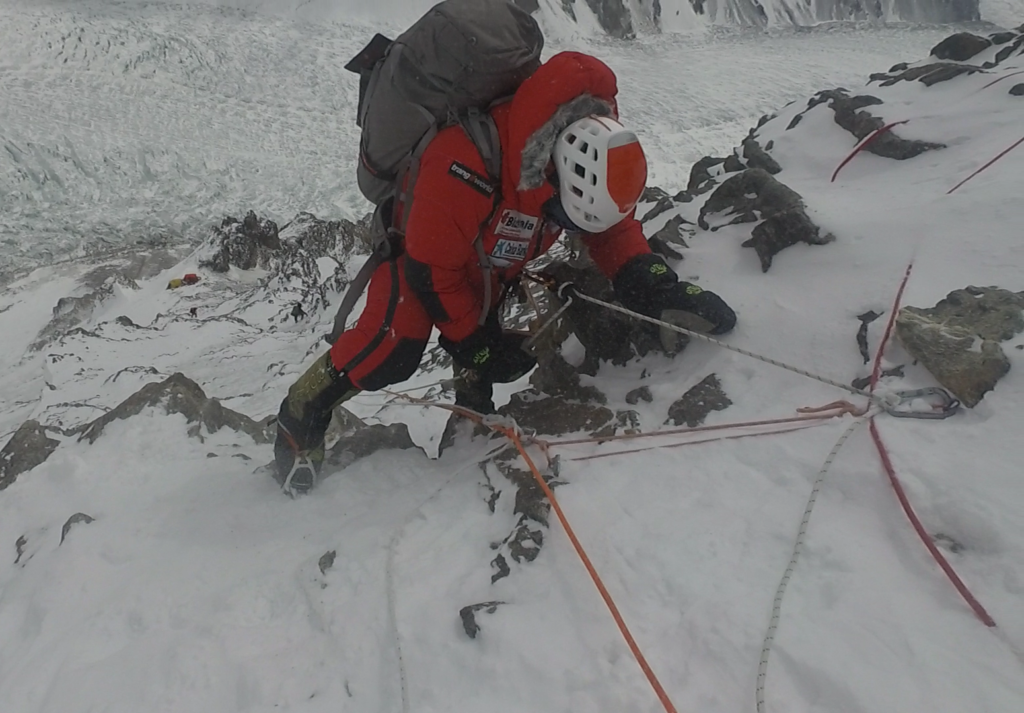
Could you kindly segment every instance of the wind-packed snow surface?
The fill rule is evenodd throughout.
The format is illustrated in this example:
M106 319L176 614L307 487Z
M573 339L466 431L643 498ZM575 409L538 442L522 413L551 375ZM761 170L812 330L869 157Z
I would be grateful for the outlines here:
M492 585L494 549L517 523L512 483L479 463L496 442L463 439L436 461L416 451L381 451L331 475L308 497L292 501L253 469L271 458L271 448L227 429L190 438L185 418L155 409L109 426L93 445L67 436L49 459L0 493L0 710L27 713L191 711L648 712L663 710L556 520L546 529L541 553ZM692 161L738 143L763 110L780 109L757 133L784 168L778 177L805 197L809 213L836 241L782 251L767 274L747 247L750 224L694 234L677 272L726 297L741 318L727 342L847 383L868 373L854 342L861 312L888 312L907 266L914 265L903 303L927 308L949 291L974 284L1022 291L1024 146L1009 153L951 195L947 191L1024 135L1024 99L1007 90L1024 79L1022 59L930 87L913 81L863 90L885 100L870 111L901 125L899 135L948 145L902 163L861 153L830 183L829 176L856 144L821 103L787 129L815 90L841 84L856 92L868 73L923 56L940 35L934 30L880 30L765 38L652 39L635 46L593 45L621 75L623 119L636 126L651 158L652 182L672 192L684 187ZM15 14L17 56L36 63L4 68L1 110L4 132L17 131L21 165L56 177L4 200L5 232L22 240L38 228L58 254L75 244L74 225L117 226L205 225L245 205L285 217L299 208L356 213L348 82L325 74L364 39L355 32L233 15L177 14L164 8L147 15ZM847 441L826 477L783 608L765 688L767 711L1010 713L1024 709L1024 596L1024 493L1020 479L1024 336L1002 343L1014 367L980 405L943 422L878 418L877 425L927 530L999 626L985 628L946 580L907 523L863 426ZM788 563L812 484L828 452L853 421L850 416L797 432L669 448L683 437L560 447L558 499L677 711L754 711L757 671L776 587ZM107 282L105 297L82 307L80 329L42 333L59 298L87 294L82 276L104 285L95 261L71 260L17 277L0 294L2 433L30 418L65 428L88 422L147 384L181 370L230 407L258 419L274 413L289 384L322 350L330 309L294 325L287 314L300 285L265 281L261 271L204 272L200 284L167 291L167 279L197 269L194 254L132 285ZM786 416L849 394L741 355L696 342L675 359L654 355L583 378L607 394L611 409L635 408L645 433L663 428L669 404L710 373L717 374L734 405L708 417L709 425ZM409 423L415 439L433 456L446 414L364 393L351 408L369 421ZM892 342L882 366L905 365L905 377L883 380L882 390L935 385L930 375ZM477 613L478 637L465 635L459 610L483 602L503 602ZM627 407L625 394L649 384L654 401ZM77 512L96 519L62 535L62 526ZM872 323L868 343L877 350L885 319ZM433 370L410 383L423 386L446 375ZM149 61L146 79L130 69L140 56ZM582 462L578 458L640 448L649 449ZM702 199L675 210L692 219Z

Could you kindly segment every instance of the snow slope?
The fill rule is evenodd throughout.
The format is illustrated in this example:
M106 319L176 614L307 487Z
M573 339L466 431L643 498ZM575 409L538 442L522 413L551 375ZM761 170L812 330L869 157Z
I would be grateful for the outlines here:
M330 476L313 496L291 502L251 470L270 458L270 448L226 430L189 439L184 418L154 411L110 426L93 446L68 438L48 460L0 493L0 643L0 710L20 713L108 711L655 711L662 710L557 523L547 529L540 557L491 584L493 548L515 524L513 488L495 470L477 465L492 443L463 442L436 461L412 451L379 453ZM771 99L780 113L757 132L785 168L779 177L803 195L815 220L838 237L832 245L790 247L765 274L745 241L750 225L696 233L678 271L727 297L741 317L728 342L846 382L867 372L853 341L862 311L888 311L908 263L915 265L903 302L922 307L969 283L1021 290L1024 147L1010 153L949 197L946 191L1022 136L1023 99L1007 94L1021 57L989 73L925 88L917 82L867 90L886 102L871 109L888 120L910 119L900 136L944 142L949 148L899 163L862 153L830 184L829 175L855 145L822 104L786 129L813 90L838 83L913 56L891 48L894 38L925 48L936 39L926 31L801 37L787 49L748 39L708 44L707 55L663 37L640 46L595 45L623 77L623 107L652 155L654 184L682 189L695 154L737 143ZM959 543L947 556L1000 626L982 627L940 572L906 523L863 427L847 442L827 475L783 609L767 680L767 711L1014 712L1024 704L1024 598L1024 502L1020 482L1024 334L1003 344L1014 368L978 407L944 422L877 420L901 476L929 531ZM562 447L558 497L631 629L678 711L753 711L758 662L775 589L787 564L814 477L850 418L798 432L580 461L572 459L634 447L604 443ZM146 384L180 369L231 407L259 419L273 411L291 381L313 357L330 314L312 314L313 324L291 325L286 312L297 285L263 286L258 273L205 274L199 285L166 291L167 278L195 269L194 255L129 287L115 285L81 327L37 351L27 351L57 298L68 294L91 267L79 261L38 269L9 283L0 294L2 433L31 416L66 427L89 420ZM657 355L620 367L604 366L594 381L617 409L636 385L650 384L654 402L637 407L644 431L661 429L669 403L713 371L735 403L708 423L778 417L846 395L831 387L706 344L693 344L675 361ZM415 438L432 453L445 415L365 393L352 408L369 419L411 422ZM270 176L257 178L252 199L284 196L276 210L292 210L301 179L283 170L281 187ZM119 86L153 117L167 64L155 60L152 84L126 79ZM462 606L501 601L472 640L461 629ZM57 93L81 83L86 98L99 63L91 69L37 80ZM223 123L209 140L244 142L261 136L254 123ZM90 190L118 221L129 202L99 181ZM904 380L887 379L883 389L933 385L923 368L908 364ZM796 69L784 76L754 58L775 49ZM858 43L880 53L878 67L848 66ZM197 193L200 215L218 215L227 198ZM62 526L77 511L96 518L60 538ZM716 77L677 71L683 61L717 67ZM899 345L889 345L885 366L908 362ZM114 137L118 123L101 124L96 114L94 136ZM224 72L229 97L232 76L258 87L259 77ZM287 88L270 59L259 68ZM868 333L873 350L881 339L882 319ZM198 107L193 132L213 115ZM353 190L348 172L338 172L337 185ZM321 556L335 551L334 566L320 569ZM698 115L706 125L689 129L685 117ZM162 188L185 185L172 171ZM501 491L492 514L488 485Z

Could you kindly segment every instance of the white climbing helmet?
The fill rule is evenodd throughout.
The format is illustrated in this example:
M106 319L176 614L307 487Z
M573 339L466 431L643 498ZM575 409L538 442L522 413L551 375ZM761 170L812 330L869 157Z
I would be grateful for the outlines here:
M575 225L587 232L601 232L613 226L631 214L645 187L647 174L646 159L636 135L615 120L608 117L589 116L570 124L558 138L553 152L558 178L561 203L567 215Z

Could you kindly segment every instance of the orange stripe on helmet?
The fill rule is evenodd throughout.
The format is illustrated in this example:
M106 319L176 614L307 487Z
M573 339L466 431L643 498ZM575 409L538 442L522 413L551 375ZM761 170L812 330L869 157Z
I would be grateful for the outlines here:
M646 185L647 171L646 159L639 142L635 139L629 143L609 149L607 159L607 183L609 195L623 214L630 212L639 200Z

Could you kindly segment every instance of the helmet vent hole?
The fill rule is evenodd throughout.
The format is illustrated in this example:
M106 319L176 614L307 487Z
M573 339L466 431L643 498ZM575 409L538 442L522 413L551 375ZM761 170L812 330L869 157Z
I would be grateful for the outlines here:
M578 163L574 165L574 173L578 176L582 178L586 177L586 168Z
M586 142L582 142L580 146L579 147L579 151L584 155L586 155L589 149L589 144Z
M598 152L596 148L592 150L591 155L593 160L596 161L598 160Z
M579 188L576 186L571 186L571 192L575 195L579 197L583 197L583 191Z
M591 174L590 178L590 182L591 186L597 186L597 175L595 174Z

